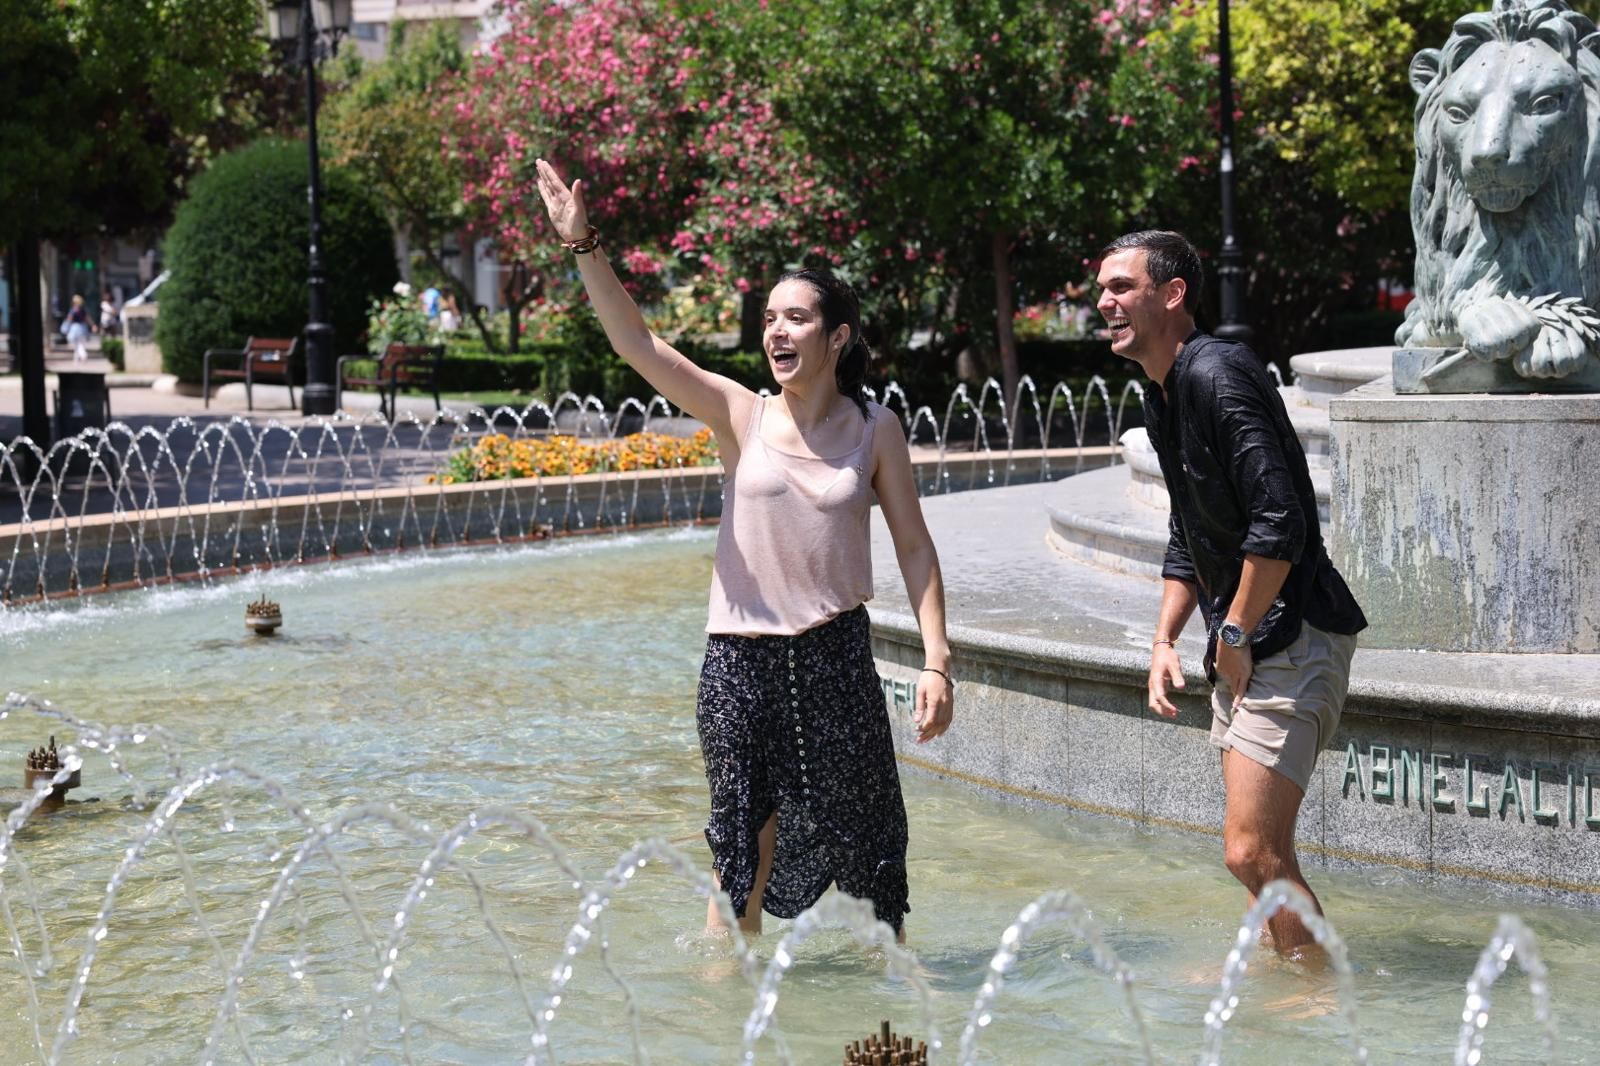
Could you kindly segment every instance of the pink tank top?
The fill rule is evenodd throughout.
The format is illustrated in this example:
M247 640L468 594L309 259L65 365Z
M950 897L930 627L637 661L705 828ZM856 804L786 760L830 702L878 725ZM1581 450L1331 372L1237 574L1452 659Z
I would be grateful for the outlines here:
M798 634L870 600L873 589L870 543L870 523L873 429L877 418L888 416L882 407L871 403L860 445L846 454L824 458L788 454L765 442L759 429L769 399L759 398L744 434L735 474L726 482L711 587L707 633L753 636Z

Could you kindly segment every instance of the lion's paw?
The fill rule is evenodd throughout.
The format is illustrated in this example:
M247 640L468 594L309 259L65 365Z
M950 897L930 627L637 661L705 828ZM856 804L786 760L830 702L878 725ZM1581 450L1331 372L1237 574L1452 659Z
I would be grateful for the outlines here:
M1497 297L1491 297L1461 309L1456 317L1464 345L1472 356L1484 361L1511 358L1521 362L1531 357L1530 348L1540 334L1541 320L1524 302Z
M1585 340L1577 331L1554 324L1546 324L1531 345L1514 358L1514 367L1517 373L1524 377L1549 378L1562 377L1579 369L1589 354Z

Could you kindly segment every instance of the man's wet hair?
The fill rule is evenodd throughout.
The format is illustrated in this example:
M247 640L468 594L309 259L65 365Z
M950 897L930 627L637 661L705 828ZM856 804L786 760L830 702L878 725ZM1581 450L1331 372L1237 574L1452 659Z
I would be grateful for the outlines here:
M1203 291L1204 274L1198 253L1190 242L1179 232L1161 230L1142 230L1123 235L1110 243L1101 252L1102 259L1115 253L1130 250L1145 250L1147 270L1155 285L1161 286L1177 277L1186 282L1184 308L1191 316L1196 313Z

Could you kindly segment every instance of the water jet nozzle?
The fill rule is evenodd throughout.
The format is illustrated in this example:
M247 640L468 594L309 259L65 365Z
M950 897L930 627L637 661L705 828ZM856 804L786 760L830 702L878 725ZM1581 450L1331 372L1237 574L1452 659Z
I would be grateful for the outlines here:
M248 603L245 610L245 625L258 635L271 636L282 624L282 616L279 604L269 600L264 593L259 600Z

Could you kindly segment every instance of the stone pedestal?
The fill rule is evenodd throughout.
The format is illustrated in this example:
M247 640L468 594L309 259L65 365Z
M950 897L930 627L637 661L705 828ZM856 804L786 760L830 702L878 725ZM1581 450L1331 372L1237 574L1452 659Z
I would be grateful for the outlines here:
M158 304L143 304L123 308L122 317L124 328L124 369L130 373L161 373L163 369L161 352L155 341L155 324Z
M1331 401L1333 468L1331 503L1333 557L1372 623L1361 639L1365 646L1455 651L1600 653L1600 512L1594 503L1600 488L1600 395L1398 395L1387 378Z

